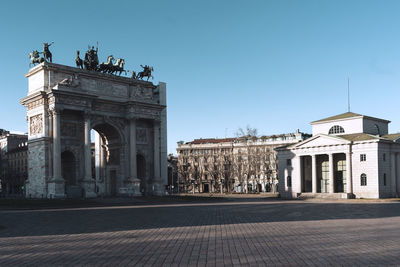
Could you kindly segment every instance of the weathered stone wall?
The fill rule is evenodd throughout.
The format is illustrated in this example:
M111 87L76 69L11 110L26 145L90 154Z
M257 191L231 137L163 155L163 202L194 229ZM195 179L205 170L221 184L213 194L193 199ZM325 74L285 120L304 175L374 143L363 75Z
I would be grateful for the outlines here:
M48 140L40 140L30 141L28 144L28 181L26 185L26 196L34 198L47 198L47 182L49 178L49 171L48 167L49 163L48 148Z

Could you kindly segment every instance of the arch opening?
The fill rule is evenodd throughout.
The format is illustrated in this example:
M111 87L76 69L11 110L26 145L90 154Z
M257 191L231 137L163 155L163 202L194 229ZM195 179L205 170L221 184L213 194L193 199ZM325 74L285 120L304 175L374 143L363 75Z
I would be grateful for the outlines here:
M93 125L91 132L91 163L92 177L95 182L95 190L97 195L114 196L118 194L118 190L123 184L123 169L121 166L121 160L123 149L121 136L117 129L112 125L105 123Z

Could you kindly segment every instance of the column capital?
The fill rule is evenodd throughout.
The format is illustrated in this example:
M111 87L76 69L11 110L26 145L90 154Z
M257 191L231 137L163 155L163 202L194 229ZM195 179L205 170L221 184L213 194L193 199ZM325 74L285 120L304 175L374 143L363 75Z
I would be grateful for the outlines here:
M48 110L48 116L60 115L60 114L63 110L64 109L53 107L49 109Z
M126 118L127 120L131 122L132 121L137 121L139 118L133 114L128 114Z
M91 113L89 110L85 110L84 109L83 114L84 119L90 119Z

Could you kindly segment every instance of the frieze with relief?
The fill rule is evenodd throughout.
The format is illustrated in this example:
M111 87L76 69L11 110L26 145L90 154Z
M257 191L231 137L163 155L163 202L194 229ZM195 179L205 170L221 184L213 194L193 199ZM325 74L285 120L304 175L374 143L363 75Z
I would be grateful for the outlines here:
M138 86L136 86L132 88L132 97L136 99L143 100L151 100L153 99L153 95L152 88L148 87Z
M43 98L38 99L33 101L31 101L26 104L27 109L30 110L43 105L45 104L45 99Z
M141 108L135 108L135 115L136 113L137 117L144 118L156 119L160 119L160 111L151 109Z
M30 117L30 133L31 137L33 135L42 134L43 130L43 115L41 114L40 114Z
M124 112L125 110L126 109L122 106L113 104L102 103L94 102L92 105L92 110L99 111L119 112Z
M126 85L122 85L104 81L100 80L96 80L83 78L80 80L81 88L90 92L96 92L94 93L110 96L123 97L127 97L127 91L128 93L127 87Z
M57 98L57 103L62 104L76 105L81 106L87 106L87 100L83 99L75 98Z

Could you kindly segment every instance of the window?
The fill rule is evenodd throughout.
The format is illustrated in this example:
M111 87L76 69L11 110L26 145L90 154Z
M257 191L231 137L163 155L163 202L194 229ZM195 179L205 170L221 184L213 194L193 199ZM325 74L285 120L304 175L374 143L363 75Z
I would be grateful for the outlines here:
M360 154L360 161L366 161L366 154Z
M374 124L373 129L373 134L378 135L380 135L380 130L378 125L376 124Z
M286 162L287 162L287 166L291 166L291 159L287 159Z
M291 187L292 185L291 176L287 176L287 187Z
M386 186L386 173L384 173L383 176L383 186Z
M363 173L363 175L362 173L360 177L361 181L361 186L366 186L367 184L367 178L366 174Z
M329 133L330 134L334 134L343 133L345 132L343 128L344 127L342 127L338 125L334 125L334 126L330 128Z
M327 160L325 160L321 162L321 193L328 193L329 191L329 161Z
M386 155L387 154L383 153L383 161L386 161Z

